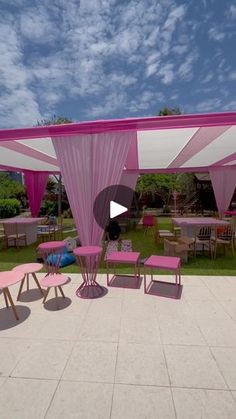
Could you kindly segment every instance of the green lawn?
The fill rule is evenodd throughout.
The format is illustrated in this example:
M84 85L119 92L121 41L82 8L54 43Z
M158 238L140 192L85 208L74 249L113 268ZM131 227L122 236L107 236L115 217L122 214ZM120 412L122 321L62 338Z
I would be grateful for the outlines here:
M218 253L216 260L212 260L206 255L198 255L196 260L190 256L187 264L182 264L182 274L203 275L236 275L236 258L231 255L230 250L226 255ZM35 261L36 259L36 252L37 242L36 244L18 249L12 248L7 249L1 248L0 253L0 271L8 270L19 264ZM163 244L156 245L153 237L150 233L144 236L143 230L132 230L122 235L122 238L126 239L131 239L133 244L133 250L141 252L141 259L145 258L152 254L163 254ZM159 222L160 228L169 229L171 228L171 222L170 218L159 217ZM80 272L78 266L75 264L64 268L60 271L74 273ZM121 265L119 268L119 272L124 273L124 272L129 273L133 272L132 267ZM72 220L64 220L66 227L72 225ZM69 232L64 234L64 237L77 235L75 233ZM103 261L100 268L100 272L105 272L105 266Z

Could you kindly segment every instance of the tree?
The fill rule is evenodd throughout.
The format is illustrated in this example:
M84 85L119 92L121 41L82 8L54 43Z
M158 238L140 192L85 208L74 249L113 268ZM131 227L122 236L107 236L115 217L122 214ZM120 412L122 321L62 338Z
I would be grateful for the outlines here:
M164 107L164 108L160 110L158 115L161 116L176 115L180 115L181 113L181 111L179 107L173 108Z
M0 172L0 195L1 199L15 198L19 200L23 206L24 204L25 206L26 195L26 191L24 186L20 183L14 180L12 180L8 174L4 172Z
M156 196L160 197L163 203L164 208L168 207L174 190L181 193L181 188L179 180L179 176L176 174L149 174L147 175L143 175L139 177L137 184L136 190L140 195L140 199L146 195L151 194L154 201Z
M53 117L47 120L48 119L42 119L41 121L37 121L37 126L43 126L54 125L58 125L62 124L71 123L72 121L73 120L66 118L68 117L58 116L54 115Z

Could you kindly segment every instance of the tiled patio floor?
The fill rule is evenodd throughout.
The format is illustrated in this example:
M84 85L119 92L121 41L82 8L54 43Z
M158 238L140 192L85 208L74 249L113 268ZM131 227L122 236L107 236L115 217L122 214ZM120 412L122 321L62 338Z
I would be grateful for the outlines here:
M80 275L71 275L72 281L63 288L66 295L65 308L55 312L55 301L50 299L44 308L37 289L22 294L21 302L16 303L21 321L15 322L12 311L5 309L3 295L0 299L0 418L13 419L35 419L39 418L56 419L104 419L108 418L117 419L236 419L236 277L183 277L183 288L181 300L176 300L143 294L143 286L139 289L110 288L103 298L95 300L80 300L74 294L81 280ZM19 285L10 289L15 300ZM99 282L105 285L105 275L99 275ZM26 302L30 298L35 298L34 302Z

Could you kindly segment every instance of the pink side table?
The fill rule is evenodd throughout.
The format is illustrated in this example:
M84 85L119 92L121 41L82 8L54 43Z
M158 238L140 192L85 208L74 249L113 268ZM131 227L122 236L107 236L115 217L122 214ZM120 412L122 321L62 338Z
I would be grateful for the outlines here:
M97 283L96 278L102 252L102 248L98 246L80 246L82 247L75 248L73 252L77 259L78 264L80 265L82 277L83 277L83 282L77 290L76 295L81 298L96 298L101 297L104 293L104 288Z
M139 263L140 253L138 252L128 252L116 251L118 252L114 252L110 253L106 260L107 272L107 285L110 286L115 276L115 265L118 264L130 264L134 265L134 277L138 285L140 273L139 270ZM113 267L114 273L113 271L113 276L110 281L109 279L109 265L113 263Z
M153 282L153 274L152 269L154 268L158 269L173 270L175 273L175 281L176 287L180 287L181 285L181 275L180 273L181 261L179 257L158 256L152 255L144 262L144 293L148 293ZM147 268L151 268L151 281L149 285L147 287L146 280L146 270ZM158 281L161 282L163 281Z
M49 241L51 242L46 242L39 244L38 249L43 258L44 262L45 269L47 270L47 274L55 274L59 273L59 267L62 255L63 255L64 250L65 246L65 242L61 241ZM56 263L51 263L47 260L50 255L54 260L55 258Z
M2 271L4 272L0 272L0 287L3 291L4 299L5 299L6 307L9 308L9 302L11 306L15 316L18 321L19 317L17 313L16 308L13 302L12 297L9 290L9 286L13 285L23 280L24 276L25 276L24 272L19 271Z
M13 267L13 271L19 272L23 272L24 274L24 278L22 279L17 298L17 300L19 300L23 287L25 281L26 279L27 289L28 291L29 289L29 280L30 274L31 274L34 280L42 295L44 295L43 291L40 285L36 275L36 272L40 271L43 267L44 266L40 263L27 263L25 264L19 265L14 268Z

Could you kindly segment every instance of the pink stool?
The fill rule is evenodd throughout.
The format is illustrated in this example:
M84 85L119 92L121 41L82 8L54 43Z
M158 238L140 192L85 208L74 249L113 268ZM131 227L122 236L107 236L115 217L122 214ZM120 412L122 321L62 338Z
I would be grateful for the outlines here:
M17 298L17 300L19 300L23 287L25 281L26 279L27 286L27 290L29 290L29 278L30 274L31 274L37 286L42 294L43 295L44 295L43 291L40 285L36 275L36 272L40 271L43 267L43 265L39 263L29 263L25 264L19 265L14 268L13 267L13 271L19 272L23 272L24 274L24 278L22 279Z
M110 253L106 260L107 272L107 285L110 286L115 276L115 264L119 263L120 264L130 264L134 265L134 277L138 284L140 274L139 271L139 263L140 253L138 252L127 252L117 251L119 252L114 252ZM114 272L113 276L110 281L109 279L109 264L113 264Z
M62 241L53 241L51 242L46 242L39 244L38 248L43 257L44 263L45 269L46 267L47 272L46 276L41 280L41 285L47 288L45 296L42 303L45 303L49 293L50 289L54 287L56 300L57 300L58 296L58 288L63 298L66 298L62 290L61 286L69 282L69 277L65 275L59 273L59 267L62 255L63 255L65 247L65 243ZM51 261L50 262L49 257L52 257ZM58 306L58 300L57 302L57 308Z
M151 268L151 270L154 268L169 270L173 270L175 273L175 281L176 287L180 287L181 285L181 277L180 270L181 262L179 257L158 256L152 255L144 262L144 293L148 293L153 282L153 274L151 271L151 281L147 288L146 281L146 268Z
M46 291L46 293L43 300L43 304L45 303L48 296L49 292L51 288L54 288L55 292L55 294L57 305L57 309L58 307L58 288L63 298L65 298L65 296L62 289L62 285L64 285L69 282L69 277L59 273L60 274L51 274L47 275L42 279L41 284L43 286L47 288Z
M83 282L77 290L76 295L81 298L96 298L101 297L104 293L104 288L102 287L96 282L96 278L99 265L100 259L102 252L102 248L98 246L82 246L77 248L73 252L77 259L78 264L80 265L82 277L83 277Z
M4 272L0 272L0 289L2 289L7 309L9 306L8 301L9 301L15 316L18 321L19 317L17 313L16 308L14 304L8 287L17 283L20 281L22 281L25 275L24 272L20 271L2 271Z

